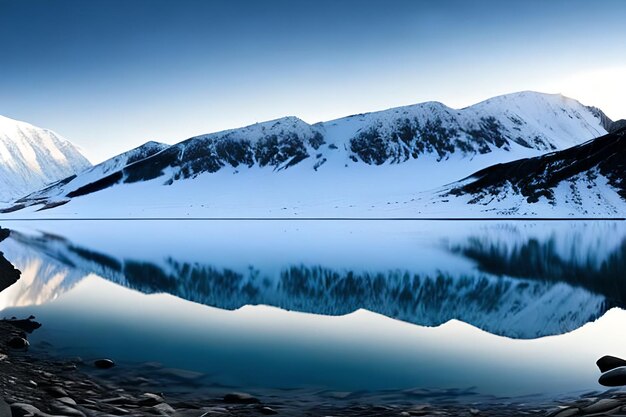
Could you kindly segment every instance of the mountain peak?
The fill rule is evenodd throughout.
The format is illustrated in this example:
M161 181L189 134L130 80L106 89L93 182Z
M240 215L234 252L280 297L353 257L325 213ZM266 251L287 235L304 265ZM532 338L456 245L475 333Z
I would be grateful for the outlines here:
M10 132L14 132L20 129L26 129L37 128L31 124L4 116L0 114L0 132L7 134ZM46 128L41 130L47 130Z
M267 121L254 123L243 127L225 130L217 132L200 135L191 139L206 138L214 138L218 137L227 138L246 136L247 137L258 137L268 133L278 133L288 131L298 131L309 130L312 126L295 116L287 116Z
M505 103L509 105L525 105L532 106L542 102L554 105L583 106L578 100L565 96L560 93L546 93L528 90L518 92L508 93L492 97L477 103L469 107L480 106L478 107L488 104L496 104L501 105Z
M77 147L51 130L39 128L28 123L12 119L4 116L0 116L0 200L6 200L18 197L35 190L39 189L49 183L82 171L92 165L81 153Z

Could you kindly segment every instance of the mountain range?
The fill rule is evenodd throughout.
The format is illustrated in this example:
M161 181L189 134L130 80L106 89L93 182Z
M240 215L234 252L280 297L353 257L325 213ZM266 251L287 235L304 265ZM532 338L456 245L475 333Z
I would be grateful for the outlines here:
M625 212L626 199L621 181L624 172L621 122L613 122L600 110L563 96L529 92L522 92L496 97L463 109L452 109L436 101L353 116L311 125L295 117L288 117L241 128L194 137L173 145L150 142L93 167L83 164L70 175L15 200L1 210L6 215L21 217L43 211L45 217L302 217L475 216L510 215L619 216ZM594 158L584 158L585 153L594 151Z

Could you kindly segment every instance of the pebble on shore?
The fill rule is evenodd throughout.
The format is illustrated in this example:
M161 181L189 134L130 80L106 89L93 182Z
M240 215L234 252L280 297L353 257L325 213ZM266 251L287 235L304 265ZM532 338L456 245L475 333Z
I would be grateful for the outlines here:
M99 359L94 361L94 365L96 368L103 369L109 369L115 366L115 363L110 359Z

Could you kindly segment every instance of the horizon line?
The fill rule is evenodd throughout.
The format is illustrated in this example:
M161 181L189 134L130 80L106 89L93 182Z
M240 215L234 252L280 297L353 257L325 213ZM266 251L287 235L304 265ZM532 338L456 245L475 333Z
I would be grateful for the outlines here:
M4 219L0 218L0 223L7 221L182 221L180 220L189 221L626 221L626 217L509 217L423 217L138 217L134 218L130 217L81 217L77 218L22 218Z

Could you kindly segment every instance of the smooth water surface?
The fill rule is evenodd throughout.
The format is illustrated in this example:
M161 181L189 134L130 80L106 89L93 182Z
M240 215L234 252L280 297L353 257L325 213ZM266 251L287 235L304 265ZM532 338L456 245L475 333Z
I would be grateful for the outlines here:
M22 279L0 293L0 308L5 316L35 316L44 326L32 335L33 344L66 355L79 355L85 358L110 357L129 367L148 362L198 372L204 383L245 388L313 388L339 391L409 389L457 389L498 396L566 393L599 388L594 361L605 354L626 356L626 315L621 308L626 304L626 222L395 221L83 221L15 222L1 224L13 230L10 238L0 244L6 258L22 271Z

